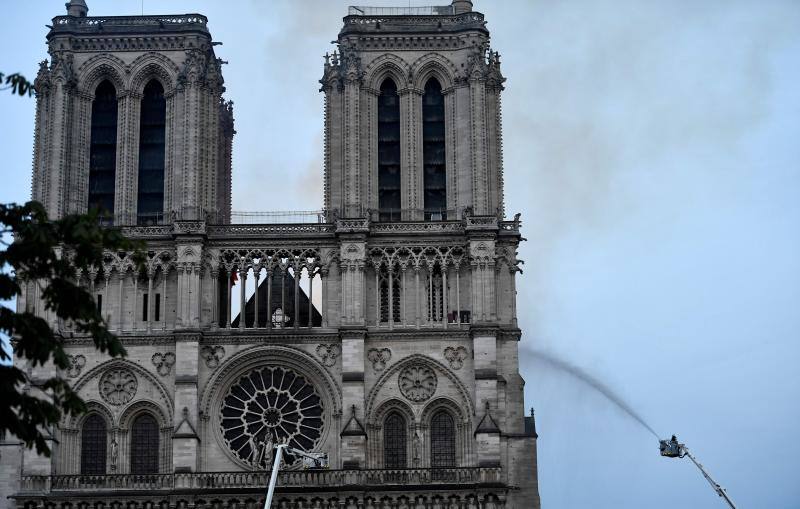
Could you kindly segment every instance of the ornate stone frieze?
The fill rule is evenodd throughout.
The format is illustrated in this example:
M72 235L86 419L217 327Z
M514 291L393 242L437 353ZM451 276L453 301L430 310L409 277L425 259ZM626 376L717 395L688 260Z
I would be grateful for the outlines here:
M67 370L67 376L70 378L75 378L79 376L82 370L86 363L86 358L82 355L69 355L69 366Z
M99 391L102 398L111 405L119 406L128 402L135 396L138 386L138 381L132 370L125 368L113 368L108 370L100 377L99 384Z
M225 355L225 349L221 346L203 346L200 351L201 355L204 360L207 367L213 369L219 366L221 360Z
M468 350L462 346L457 347L448 347L444 349L444 355L445 359L449 362L450 367L455 370L460 370L463 366L464 361L468 355Z
M206 225L205 221L191 221L188 220L184 221L176 221L173 225L173 234L184 234L205 235L206 231Z
M327 367L331 367L336 364L336 360L341 353L341 349L339 345L335 344L321 344L316 347L316 352L318 356L321 360L322 364Z
M398 383L401 393L408 399L414 402L420 402L425 401L431 398L435 392L438 384L438 379L433 369L428 366L421 364L412 364L402 369L398 377Z
M423 245L406 244L402 246L373 246L369 248L368 258L373 266L385 265L391 267L398 265L402 268L419 268L426 267L430 268L436 265L454 266L458 267L466 262L466 248L462 245Z
M175 364L175 356L172 352L163 353L155 353L152 357L152 362L156 369L159 375L163 376L167 376L171 371L172 366Z
M167 238L171 237L172 233L172 227L168 225L161 225L159 226L127 226L121 228L123 234L128 237L135 238L156 238L160 237Z
M384 370L387 364L392 357L391 350L387 348L380 349L370 349L368 352L368 359L372 364L374 372L378 373Z

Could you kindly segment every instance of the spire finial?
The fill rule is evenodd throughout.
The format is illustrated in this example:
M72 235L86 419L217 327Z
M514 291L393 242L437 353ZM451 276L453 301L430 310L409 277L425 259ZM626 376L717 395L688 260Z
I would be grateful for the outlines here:
M473 5L472 0L453 0L452 5L454 9L454 14L460 14L472 11Z
M88 7L85 0L71 0L65 4L67 11L67 16L80 17L86 17L88 13Z

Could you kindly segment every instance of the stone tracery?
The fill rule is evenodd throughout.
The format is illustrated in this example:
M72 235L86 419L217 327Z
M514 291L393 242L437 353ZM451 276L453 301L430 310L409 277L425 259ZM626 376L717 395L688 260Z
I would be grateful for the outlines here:
M270 457L268 452L272 444L286 442L291 446L307 451L312 450L318 443L323 432L324 422L322 400L315 387L302 375L288 368L273 365L254 370L243 376L230 387L221 407L220 423L225 444L240 460L256 468L266 468Z
M438 380L434 371L429 367L422 364L411 364L403 369L398 376L398 382L401 393L410 400L416 402L421 402L431 398L435 392L438 384Z
M102 375L99 381L99 391L104 400L113 405L118 406L126 403L132 399L136 393L138 386L138 380L131 370L124 368L111 368Z

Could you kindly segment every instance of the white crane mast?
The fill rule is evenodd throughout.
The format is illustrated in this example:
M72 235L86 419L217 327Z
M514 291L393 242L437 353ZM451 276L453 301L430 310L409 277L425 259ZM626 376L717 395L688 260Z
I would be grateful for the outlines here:
M318 468L327 468L327 455L319 453L310 453L291 447L284 443L274 447L274 457L270 479L265 502L264 509L270 509L275 488L277 482L277 478L284 451L294 456L300 456L308 460Z

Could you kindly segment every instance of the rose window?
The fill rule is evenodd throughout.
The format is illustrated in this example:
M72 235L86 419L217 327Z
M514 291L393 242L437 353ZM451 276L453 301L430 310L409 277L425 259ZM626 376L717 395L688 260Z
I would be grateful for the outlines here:
M436 375L432 369L423 365L412 365L402 370L399 375L398 382L401 393L407 398L412 401L419 402L427 400L435 393L438 381Z
M138 382L135 376L129 369L123 368L107 370L101 377L99 381L99 390L102 398L112 405L123 405L132 399L137 390Z
M256 468L267 468L271 461L272 445L286 442L291 447L307 451L313 450L317 446L323 431L323 406L321 398L312 384L303 376L287 368L275 366L254 369L233 384L224 398L221 409L221 428L223 440L234 455L244 462Z

